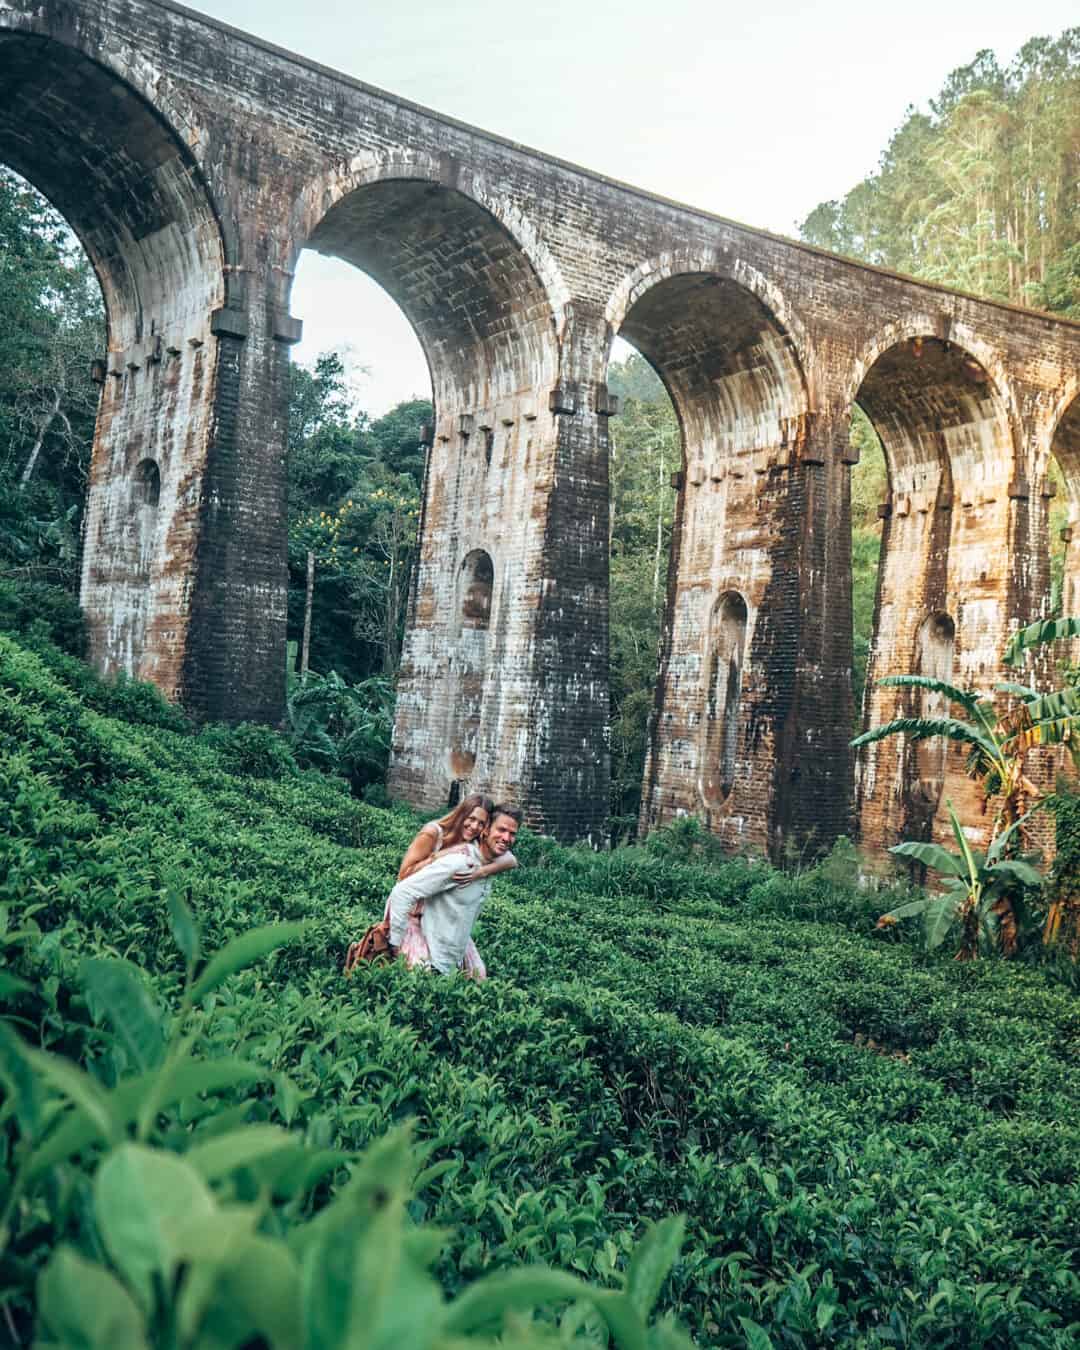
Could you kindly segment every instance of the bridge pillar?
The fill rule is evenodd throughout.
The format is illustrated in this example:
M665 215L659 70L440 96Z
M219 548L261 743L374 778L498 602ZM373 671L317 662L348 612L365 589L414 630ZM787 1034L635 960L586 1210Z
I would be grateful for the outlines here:
M287 365L282 343L269 332L265 305L250 305L234 286L221 304L202 308L161 305L147 337L108 353L89 480L80 599L90 625L90 657L105 674L121 672L151 681L201 719L278 722L283 714L285 595L284 453ZM192 289L205 291L221 281L211 273L189 278Z
M533 367L537 379L494 401L466 403L435 375L437 416L424 487L419 560L412 587L400 670L389 791L433 813L472 791L522 803L530 827L561 839L605 843L610 765L605 739L608 699L607 640L607 403L604 389L585 377L589 352L603 343L581 314L565 323L556 360Z
M655 707L651 723L641 815L642 831L681 815L698 816L728 847L760 851L780 860L791 852L816 851L850 828L851 756L847 746L851 716L850 655L850 531L842 450L847 427L806 413L791 428L787 443L735 457L725 465L691 467L680 485Z
M525 390L499 407L439 419L428 459L418 567L414 577L400 675L389 792L433 812L471 791L524 803L529 826L564 839L604 839L609 770L604 738L607 692L607 456L600 439L594 392L579 384L562 383Z

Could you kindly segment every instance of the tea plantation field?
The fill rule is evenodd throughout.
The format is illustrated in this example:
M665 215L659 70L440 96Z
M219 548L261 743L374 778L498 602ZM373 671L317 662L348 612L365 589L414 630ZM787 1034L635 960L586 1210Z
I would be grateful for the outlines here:
M837 861L788 877L759 864L681 861L677 845L596 855L525 838L520 871L500 880L475 935L492 977L485 985L379 968L346 983L339 973L346 943L378 914L415 821L353 800L333 779L276 772L235 738L195 735L142 688L102 686L75 660L0 639L0 913L6 932L2 1232L0 1337L31 1343L38 1304L40 1345L465 1346L480 1333L516 1345L707 1346L1075 1346L1080 1337L1080 1005L1068 987L1022 965L932 958L872 925L895 897L860 894ZM192 1293L200 1262L226 1228L247 1244L268 1306L280 1271L278 1322L238 1330L247 1275ZM209 1216L198 1245L162 1222L139 1250L119 1196L173 1195L177 1187ZM227 978L202 968L187 910L199 924L204 954L267 922L303 922L288 942ZM367 1187L366 1236L330 1241L333 1199ZM376 1292L358 1310L331 1280L343 1248ZM523 1282L543 1262L565 1283L475 1283L490 1272L517 1270ZM413 1151L396 1135L348 1181L352 1158L408 1120ZM377 1228L386 1197L378 1179L406 1204L408 1228ZM88 1270L86 1308L113 1309L106 1331L73 1325ZM165 1087L180 1058L222 1071ZM286 1162L268 1171L255 1154L286 1138ZM581 1301L568 1275L588 1281L596 1302Z

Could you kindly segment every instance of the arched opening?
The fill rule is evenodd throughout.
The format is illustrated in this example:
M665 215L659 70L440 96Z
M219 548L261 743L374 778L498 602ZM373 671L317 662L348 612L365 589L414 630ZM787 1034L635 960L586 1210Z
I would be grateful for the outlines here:
M670 394L681 433L681 462L673 480L677 487L665 616L640 821L642 831L679 813L704 814L709 828L732 846L774 847L779 827L773 792L785 731L782 688L790 692L794 679L778 677L770 694L765 671L783 659L779 634L799 621L792 589L781 580L796 564L782 557L792 469L798 464L807 431L805 384L792 338L760 298L732 279L709 273L689 272L663 278L644 291L629 309L618 332L652 364ZM771 614L770 623L748 638L745 617L749 611ZM758 776L771 785L765 792L741 795L738 783ZM755 737L742 735L752 721L759 727ZM715 614L709 610L717 593L723 597ZM774 740L763 729L772 723Z
M1009 544L1013 499L1029 490L1017 479L1012 429L1005 403L989 372L972 354L946 339L918 335L890 346L872 364L855 396L883 447L889 489L879 507L883 522L872 640L863 703L863 725L870 727L938 703L931 695L912 700L903 690L877 683L889 675L948 671L950 683L983 684L996 672L1013 602ZM944 746L929 742L912 755L906 773L901 766L902 744L895 736L862 748L857 766L856 786L863 841L873 847L887 847L904 837L928 837L948 826L940 818L944 784L959 810L973 788Z
M1066 408L1054 431L1048 468L1043 490L1049 501L1049 545L1051 612L1067 616L1080 615L1080 478L1080 395Z
M144 508L156 508L159 503L161 486L160 471L155 461L151 459L144 459L137 465L134 476L132 495L133 506L137 509Z
M0 570L10 578L45 579L75 594L78 588L78 552L99 393L91 371L106 346L101 291L85 253L64 218L23 177L0 167L0 289L4 303L2 369L0 373Z
M505 654L534 650L541 605L527 602L540 583L535 571L548 526L544 505L554 488L554 444L558 430L552 394L559 371L552 303L527 251L499 220L465 192L416 176L396 176L362 182L339 199L311 228L305 247L350 264L370 277L404 314L420 345L430 373L433 410L422 438L427 448L418 518L419 537L405 618L390 776L390 791L419 805L433 806L446 800L446 782L473 779L489 790L532 782L535 762L548 762L534 740L555 725L554 719L531 716L528 736L506 733L505 718L521 726L520 708L536 704L532 669L526 660L489 661L489 644ZM524 601L504 608L496 625L492 620L495 557L499 559L499 589ZM571 642L559 650L559 659L572 668ZM447 566L447 560L465 557L461 567Z
M129 524L131 478L149 443L165 477L185 478L195 492L203 473L214 385L207 362L211 312L224 301L223 241L203 177L184 141L144 97L112 71L53 38L8 32L0 34L0 160L40 191L71 225L91 261L104 299L108 344L95 353L100 387L85 516L80 600L87 615L91 658L106 674L118 671L154 680L171 697L181 694L201 523L192 512L177 514L177 501L159 499L159 537L169 536L173 559L191 560L185 585L159 559L146 557L143 538ZM159 648L154 634L169 634Z
M707 663L706 696L702 735L701 799L706 808L717 810L728 801L735 783L740 725L739 710L742 688L742 674L747 628L747 606L742 596L734 591L720 597L714 609L710 630Z
M506 449L509 408L496 408L501 401L556 379L553 318L545 290L521 247L492 215L463 193L425 179L392 179L365 184L342 198L315 224L305 247L347 261L374 279L397 303L416 332L430 368L439 437L454 442L462 435L475 439L471 448L484 463L484 430L495 432L496 449ZM469 427L455 426L452 419L470 415L475 419Z
M855 461L850 473L850 499L852 542L852 653L853 736L863 727L867 667L872 643L882 545L883 517L888 496L888 471L881 441L864 411L856 403L852 408L849 439Z
M609 488L608 552L609 562L609 664L611 779L610 809L613 844L633 836L638 825L648 737L648 721L655 697L656 659L666 599L676 492L672 484L683 464L681 429L673 404L662 381L642 354L617 338L607 370L607 393L618 402L618 415L608 418Z
M494 568L490 557L484 550L474 550L467 555L462 565L461 631L486 632L490 625Z

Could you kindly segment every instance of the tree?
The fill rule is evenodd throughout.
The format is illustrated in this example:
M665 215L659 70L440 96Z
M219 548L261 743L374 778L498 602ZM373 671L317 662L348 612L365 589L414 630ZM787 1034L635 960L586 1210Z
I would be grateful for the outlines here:
M100 289L87 260L65 221L25 182L6 170L0 170L0 502L0 562L21 575L48 576L72 585L80 514L93 438L99 388L91 380L91 361L105 351L104 317Z
M375 457L393 475L408 474L413 480L417 491L422 489L426 458L421 441L421 429L433 423L434 409L430 400L417 398L400 403L371 424L369 440Z

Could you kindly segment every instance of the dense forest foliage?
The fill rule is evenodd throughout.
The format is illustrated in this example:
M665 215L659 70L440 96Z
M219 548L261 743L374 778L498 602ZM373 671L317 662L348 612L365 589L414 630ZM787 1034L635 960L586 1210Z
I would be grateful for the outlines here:
M1034 38L1023 47L1011 65L1003 69L991 51L981 50L970 64L953 71L927 110L911 108L882 155L878 168L840 200L821 203L802 221L801 236L810 243L891 269L993 298L1080 317L1080 199L1078 193L1080 130L1080 28L1072 28L1056 39Z

